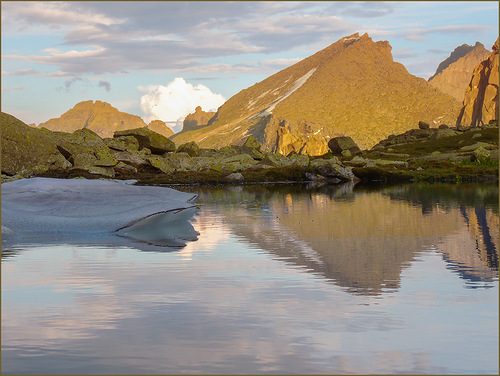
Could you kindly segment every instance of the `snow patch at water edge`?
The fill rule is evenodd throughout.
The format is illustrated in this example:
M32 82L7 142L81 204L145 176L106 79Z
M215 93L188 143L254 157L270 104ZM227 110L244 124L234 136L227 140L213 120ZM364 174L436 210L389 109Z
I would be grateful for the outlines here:
M12 246L26 242L56 243L60 241L82 243L118 243L126 246L124 237L151 245L179 247L185 245L186 241L196 240L198 235L189 221L197 211L193 203L198 195L181 192L165 187L132 185L132 181L72 179L34 178L19 180L2 184L2 226L9 230L3 233L5 241Z

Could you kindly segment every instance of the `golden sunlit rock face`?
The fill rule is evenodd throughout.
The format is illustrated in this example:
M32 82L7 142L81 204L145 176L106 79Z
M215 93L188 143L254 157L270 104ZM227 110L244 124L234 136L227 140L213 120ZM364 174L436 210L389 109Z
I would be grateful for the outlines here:
M79 129L87 128L97 133L100 137L107 138L113 137L114 132L124 130L146 127L169 138L174 132L164 123L160 121L153 121L148 125L138 116L119 111L108 103L100 101L90 101L81 102L77 104L58 118L51 119L46 122L39 125L39 127L44 127L51 130L71 133Z
M350 135L361 148L369 148L387 136L414 128L421 119L437 127L441 123L454 123L459 111L459 102L449 95L434 88L425 80L411 75L402 64L393 61L391 47L387 41L375 42L367 35L354 34L340 40L315 54L238 93L221 106L208 127L176 135L173 140L178 144L193 140L205 147L220 147L230 144L239 144L249 134L255 135L268 150L319 155L325 150L327 142L332 136Z
M466 89L470 82L474 70L483 60L487 59L490 53L481 43L477 42L474 46L463 45L454 50L450 57L441 63L436 72L429 80L430 84L443 92L452 96L462 103Z
M493 120L498 120L498 113L499 109L498 105L499 69L499 43L498 38L492 48L493 52L483 61L474 70L472 78L466 91L462 109L457 120L457 125L464 126L477 126L487 124Z

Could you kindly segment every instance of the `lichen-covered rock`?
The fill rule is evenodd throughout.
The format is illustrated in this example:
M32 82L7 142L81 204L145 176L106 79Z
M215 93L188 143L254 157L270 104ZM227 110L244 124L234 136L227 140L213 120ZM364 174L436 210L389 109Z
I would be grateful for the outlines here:
M260 151L262 146L260 142L252 135L251 135L247 137L242 145L242 147L252 149L256 149Z
M173 173L175 171L175 167L170 160L167 159L157 155L152 155L147 158L147 160L151 166L155 168L164 173L169 174Z
M122 175L133 175L137 173L138 172L137 168L129 164L127 164L123 162L119 162L114 168L115 172Z
M114 156L118 161L134 167L137 168L143 167L149 164L145 157L144 158L141 156L137 154L128 152L126 151L122 151L124 152L114 152L113 154Z
M1 142L1 173L12 176L17 175L24 177L46 172L50 169L66 169L71 167L57 149L56 140L52 132L28 126L13 116L2 112L0 116Z
M154 154L162 154L166 152L172 152L176 150L175 145L172 141L165 137L144 127L140 128L126 130L117 132L114 133L114 137L131 136L137 139L138 142L141 149L144 148L148 148Z
M179 146L177 149L177 153L187 153L189 156L194 157L199 156L200 152L200 149L198 145L194 142L189 142Z
M481 146L473 151L474 160L481 162L484 161L489 160L491 155L490 151L486 150L485 148Z
M71 134L60 137L57 142L57 148L66 159L71 162L74 168L84 170L90 173L94 171L93 167L111 167L116 165L118 161L106 144L96 133L88 129L80 129ZM105 176L110 175L107 171ZM104 175L100 173L98 175Z
M360 154L361 152L360 148L357 145L352 139L351 137L345 136L340 137L335 137L331 139L328 143L328 147L333 154L338 156L342 155L342 151L349 151L350 155L352 156Z
M123 151L130 151L130 152L139 150L139 143L135 137L129 136L120 136L122 137L118 137L110 139L106 139L104 140L109 148L114 150Z
M470 126L474 127L487 124L492 120L497 120L499 108L498 103L499 99L498 95L499 81L499 41L497 37L496 43L492 46L493 51L488 58L480 63L475 69L469 85L466 90L462 108L457 120L457 126L462 127L466 127Z

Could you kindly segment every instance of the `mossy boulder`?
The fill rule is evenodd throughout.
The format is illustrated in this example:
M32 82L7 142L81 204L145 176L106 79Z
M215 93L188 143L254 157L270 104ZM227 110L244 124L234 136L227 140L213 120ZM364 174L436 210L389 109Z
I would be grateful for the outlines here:
M97 134L90 130L84 128L76 131L71 134L62 136L60 133L58 136L57 147L61 154L72 164L74 168L83 170L93 174L92 170L104 172L92 167L112 167L116 165L118 161L106 144ZM110 176L109 172L105 172L105 176ZM104 175L100 173L98 175Z
M1 141L1 170L2 174L12 176L16 175L24 177L40 174L52 169L66 169L72 166L60 153L57 148L56 138L52 132L28 126L18 119L11 115L1 112L0 117Z
M176 149L174 142L163 136L145 127L139 128L120 131L114 133L114 138L126 136L131 136L137 139L140 148L148 148L152 154L163 154L166 152L174 152Z
M341 156L343 151L349 151L350 155L349 157L357 155L361 153L360 149L357 145L352 139L351 137L345 136L340 137L334 137L328 142L328 146L333 155Z
M338 159L334 157L329 159L314 159L310 161L309 167L311 171L319 175L323 176L327 178L337 178L341 180L346 181L354 179L354 175L351 168L346 166L342 165Z
M151 166L156 169L164 173L169 174L175 172L175 167L170 160L158 155L152 155L147 158L147 160Z
M107 146L111 149L119 151L127 151L131 152L139 150L139 143L135 137L129 136L123 136L110 139L105 139Z
M200 149L198 145L194 142L189 142L179 146L177 149L177 153L186 153L191 157L196 157L200 155Z

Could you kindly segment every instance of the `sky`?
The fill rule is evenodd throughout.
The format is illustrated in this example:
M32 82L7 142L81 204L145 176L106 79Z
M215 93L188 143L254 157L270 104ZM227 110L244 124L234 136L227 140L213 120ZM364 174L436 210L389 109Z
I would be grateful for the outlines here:
M388 40L392 46L395 60L404 64L410 73L427 79L453 49L464 43L473 44L480 40L489 50L498 35L498 2L492 2L179 2L59 2L41 1L3 2L1 26L2 111L10 113L27 123L39 123L60 115L82 100L104 100L120 110L138 115L147 121L155 119L171 122L179 121L199 104L205 110L214 110L233 95L274 73L355 32L368 33L375 41Z

